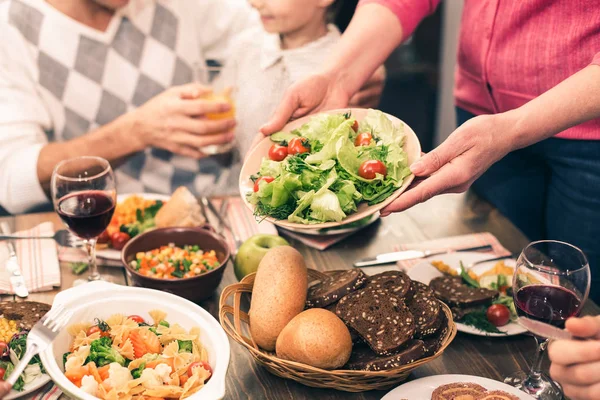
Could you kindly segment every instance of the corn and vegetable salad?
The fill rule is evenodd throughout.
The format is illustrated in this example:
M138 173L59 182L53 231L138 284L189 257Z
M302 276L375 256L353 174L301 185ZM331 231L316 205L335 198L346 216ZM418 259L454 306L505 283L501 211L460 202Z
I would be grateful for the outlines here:
M161 279L169 279L188 278L203 274L220 266L217 256L214 250L204 251L197 246L189 246L177 247L174 243L146 252L140 252L136 254L136 259L130 262L131 267L143 275L150 277Z
M19 332L19 330L17 326L16 321L5 318L0 318L0 341L8 343L15 334Z

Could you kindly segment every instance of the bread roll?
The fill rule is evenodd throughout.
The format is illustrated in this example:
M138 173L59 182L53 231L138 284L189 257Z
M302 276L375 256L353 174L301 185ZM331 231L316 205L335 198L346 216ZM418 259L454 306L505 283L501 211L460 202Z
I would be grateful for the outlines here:
M326 309L314 308L305 311L299 314L288 323L278 337L276 344L276 353L279 358L298 362L324 369L334 369L342 367L349 360L352 350L352 342L348 327L334 314Z
M173 194L169 200L157 213L155 219L156 226L159 228L170 227L194 227L202 225L206 222L201 212L201 208L193 194L186 188L186 187L180 186Z
M270 249L260 262L254 284L249 315L250 319L250 329L253 339L261 348L271 351L275 349L277 337L290 320L304 310L308 285L307 269L302 255L296 250L289 246L282 246Z

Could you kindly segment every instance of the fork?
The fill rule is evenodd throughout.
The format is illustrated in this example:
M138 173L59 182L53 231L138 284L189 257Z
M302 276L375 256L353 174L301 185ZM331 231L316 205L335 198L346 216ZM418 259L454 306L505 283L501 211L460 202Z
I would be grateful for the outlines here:
M27 336L26 347L26 351L6 381L12 386L14 385L33 357L47 348L51 344L58 334L70 320L72 316L72 312L67 310L61 305L52 308L45 316L40 319L29 332Z
M66 229L62 229L57 231L54 235L34 236L7 235L0 235L0 240L7 240L30 239L53 239L60 245L64 247L80 247L84 242L76 237Z

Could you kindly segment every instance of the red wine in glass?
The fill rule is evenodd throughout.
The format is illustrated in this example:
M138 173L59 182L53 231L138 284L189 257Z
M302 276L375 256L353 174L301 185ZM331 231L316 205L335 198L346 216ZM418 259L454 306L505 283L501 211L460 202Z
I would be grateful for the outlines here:
M73 193L63 197L58 202L57 211L62 220L66 223L70 230L78 236L84 239L92 239L97 237L106 229L110 222L115 209L115 204L112 197L101 191L90 190Z
M520 317L528 318L547 323L563 329L567 319L578 314L581 307L581 302L578 296L570 290L559 286L538 284L536 285L531 285L520 288L514 297L517 311Z

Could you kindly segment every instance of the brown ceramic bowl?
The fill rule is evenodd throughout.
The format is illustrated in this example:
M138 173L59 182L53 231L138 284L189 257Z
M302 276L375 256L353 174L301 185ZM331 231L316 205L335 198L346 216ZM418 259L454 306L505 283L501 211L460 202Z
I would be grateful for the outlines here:
M206 225L195 228L166 228L156 229L143 233L129 241L123 249L121 254L126 273L133 286L145 287L171 293L195 302L201 301L211 296L221 282L225 269L230 257L230 251L225 240L220 236L216 234L210 225ZM140 274L130 266L130 262L135 259L136 253L149 251L173 242L176 246L197 245L205 251L214 250L220 263L220 267L195 277L169 280L153 278Z

